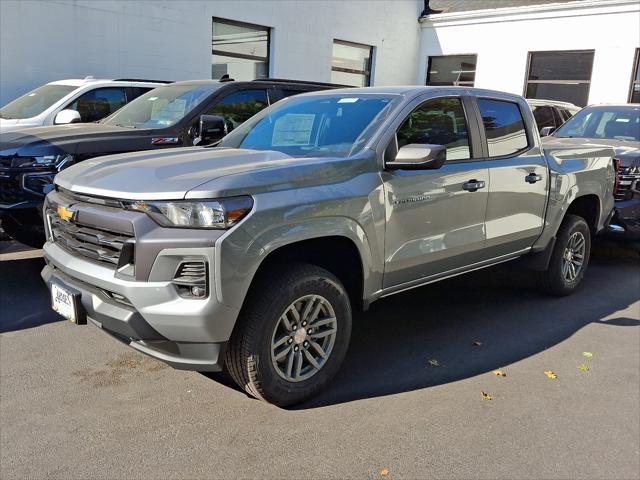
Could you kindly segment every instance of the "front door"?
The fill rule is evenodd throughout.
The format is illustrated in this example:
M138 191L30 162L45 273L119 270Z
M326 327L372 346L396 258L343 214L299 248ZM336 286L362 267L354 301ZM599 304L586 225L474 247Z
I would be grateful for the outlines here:
M452 96L427 100L412 111L401 124L396 133L397 148L414 143L445 145L447 152L447 161L441 168L434 170L384 170L383 175L387 216L385 239L385 251L386 263L383 284L384 288L390 288L454 270L482 260L485 237L484 221L488 196L488 170L485 163L474 158L469 123L461 97Z

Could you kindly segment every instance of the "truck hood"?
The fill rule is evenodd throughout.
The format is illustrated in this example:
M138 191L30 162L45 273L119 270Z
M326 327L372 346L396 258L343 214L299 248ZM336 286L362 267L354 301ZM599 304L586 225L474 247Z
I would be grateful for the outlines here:
M550 136L542 138L542 143L544 147L572 146L584 146L588 147L599 146L606 146L614 148L616 158L620 159L620 165L625 167L636 166L640 166L640 142L634 142L608 139L590 138L568 138Z
M87 123L89 124L77 124L24 128L18 123L19 129L7 131L3 128L0 134L0 156L35 156L62 153L76 154L84 146L89 146L93 143L106 139L113 140L113 138L122 140L132 136L139 137L145 131L101 124Z
M87 160L64 170L56 176L55 183L61 187L74 192L95 196L135 200L168 200L183 199L189 191L216 178L278 166L287 165L300 160L279 152L238 149L189 147L167 150L113 155Z

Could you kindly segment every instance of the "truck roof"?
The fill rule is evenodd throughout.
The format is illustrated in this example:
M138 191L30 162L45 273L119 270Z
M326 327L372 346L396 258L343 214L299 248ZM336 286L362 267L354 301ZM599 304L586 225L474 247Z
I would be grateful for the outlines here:
M305 95L329 95L339 93L343 93L352 95L365 94L390 94L416 96L423 93L438 91L454 92L461 94L465 93L477 96L488 96L502 98L510 98L516 101L524 101L524 98L520 95L493 90L472 87L454 86L418 86L407 85L403 86L391 86L369 87L346 88L330 90L326 90L308 93Z

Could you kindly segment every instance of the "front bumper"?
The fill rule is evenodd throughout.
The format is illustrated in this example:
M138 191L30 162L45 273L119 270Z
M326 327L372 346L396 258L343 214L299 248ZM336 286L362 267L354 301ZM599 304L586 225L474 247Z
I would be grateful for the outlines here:
M635 236L640 234L640 197L627 200L618 201L615 203L614 214L610 224L616 226L621 227L625 233Z
M143 213L119 211L111 207L76 202L72 206L77 212L78 225L100 225L113 231L129 231L134 242L135 268L122 268L79 255L57 241L51 241L51 227L47 227L48 240L43 248L46 265L42 271L42 277L49 287L53 281L80 293L79 302L87 317L92 323L135 349L180 369L204 371L217 371L221 369L224 346L229 339L240 309L223 303L216 277L216 242L223 233L200 230L168 229L159 226ZM185 297L173 281L181 263L195 259L206 263L208 274L207 294L201 298ZM53 191L45 203L45 212L55 211L56 205L68 199Z
M224 347L238 312L217 303L211 296L201 300L184 299L178 296L174 287L170 282L131 282L109 278L113 275L103 271L108 269L73 257L49 241L44 247L47 264L40 274L50 289L52 282L57 282L79 292L81 296L81 304L88 318L92 323L133 348L179 369L205 371L217 371L221 370ZM122 295L129 301L130 305L114 300L112 293Z

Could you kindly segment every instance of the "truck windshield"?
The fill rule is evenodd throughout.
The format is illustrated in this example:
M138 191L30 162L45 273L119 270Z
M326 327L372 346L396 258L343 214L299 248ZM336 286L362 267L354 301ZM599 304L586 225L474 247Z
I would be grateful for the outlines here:
M554 137L566 138L568 137L606 139L640 142L640 107L630 106L610 107L588 107L582 110L570 119L554 133Z
M21 119L30 118L38 115L79 87L66 85L44 85L16 99L0 109L0 117L6 119Z
M161 128L170 127L182 119L221 86L213 83L196 85L174 84L160 87L143 94L100 122L104 124L134 128Z
M280 102L254 116L225 137L217 146L223 147L278 151L296 157L346 157L360 150L389 112L396 96L392 95L343 93L339 94L305 95L294 97Z

